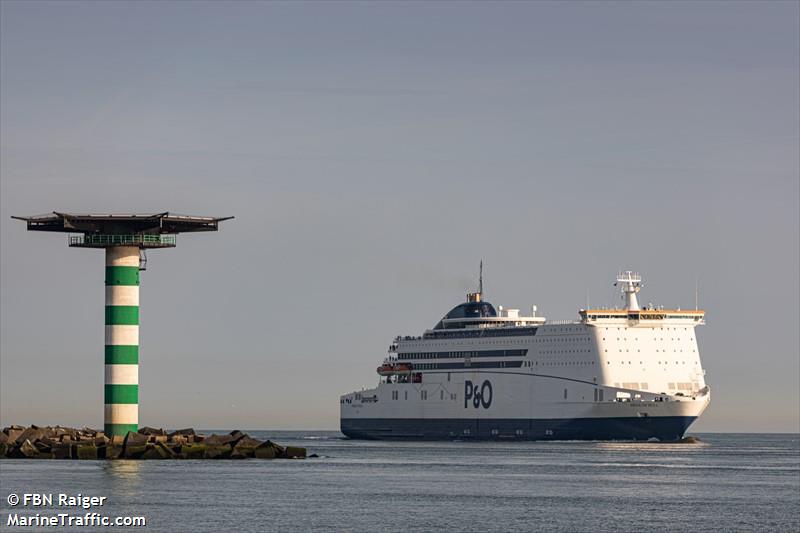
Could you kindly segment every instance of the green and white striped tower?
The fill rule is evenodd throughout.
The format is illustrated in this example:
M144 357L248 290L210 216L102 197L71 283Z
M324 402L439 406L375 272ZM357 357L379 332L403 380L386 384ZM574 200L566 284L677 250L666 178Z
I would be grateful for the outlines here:
M101 248L105 250L105 354L104 413L104 431L109 436L126 435L129 431L138 431L139 380L139 282L145 250L176 247L176 234L186 232L216 231L220 222L234 217L201 217L171 214L167 212L154 214L77 214L55 212L45 215L26 217L11 217L27 222L28 230L73 233L69 238L69 246L80 248Z
M124 435L129 431L137 432L138 428L138 365L139 343L139 284L140 252L137 246L115 246L106 248L105 291L105 399L104 430L107 435Z

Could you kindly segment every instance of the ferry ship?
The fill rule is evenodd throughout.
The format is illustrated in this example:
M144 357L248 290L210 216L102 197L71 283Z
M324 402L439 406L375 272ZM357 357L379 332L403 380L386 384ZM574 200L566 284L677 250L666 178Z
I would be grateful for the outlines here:
M518 309L497 308L482 299L482 275L478 292L467 294L467 301L454 307L431 329L418 336L398 336L390 346L388 355L378 369L378 386L340 396L340 424L342 433L350 438L388 440L679 440L710 403L710 390L705 381L696 338L696 327L705 323L703 310L666 309L649 305L641 308L637 299L643 283L640 274L624 270L615 279L625 303L624 308L579 309L579 320L550 322L536 314L535 305L530 316L522 316Z

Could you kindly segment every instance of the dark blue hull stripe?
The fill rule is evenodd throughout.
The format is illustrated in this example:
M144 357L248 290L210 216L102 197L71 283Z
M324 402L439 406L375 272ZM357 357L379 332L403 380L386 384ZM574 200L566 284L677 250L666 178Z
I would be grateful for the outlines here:
M664 441L679 440L697 417L642 417L551 419L417 419L357 418L341 419L341 431L348 437L356 439L381 440L452 440L456 439L495 440L644 440L655 438Z

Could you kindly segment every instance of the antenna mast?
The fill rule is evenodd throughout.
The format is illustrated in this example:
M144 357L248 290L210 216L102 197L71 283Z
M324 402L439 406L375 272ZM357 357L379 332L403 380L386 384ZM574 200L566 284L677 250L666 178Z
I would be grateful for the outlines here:
M467 294L467 302L480 302L482 298L483 289L482 274L482 259L480 263L479 274L479 285L478 292L470 293Z
M481 259L480 263L479 272L479 294L483 294L482 270L483 263Z
M699 277L696 277L695 290L695 310L699 310Z

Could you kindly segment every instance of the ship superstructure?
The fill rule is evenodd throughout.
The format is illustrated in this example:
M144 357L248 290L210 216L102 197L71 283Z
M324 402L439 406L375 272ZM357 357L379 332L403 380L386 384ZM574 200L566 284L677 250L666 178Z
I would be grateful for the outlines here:
M533 312L523 317L517 309L497 308L482 299L482 286L421 336L400 336L395 338L382 365L378 367L379 381L377 387L341 396L341 431L350 438L381 439L431 439L604 440L679 439L710 402L710 392L704 378L694 328L704 323L704 311L640 307L637 298L643 282L638 274L624 270L616 278L626 305L618 309L580 309L578 320L551 322Z

